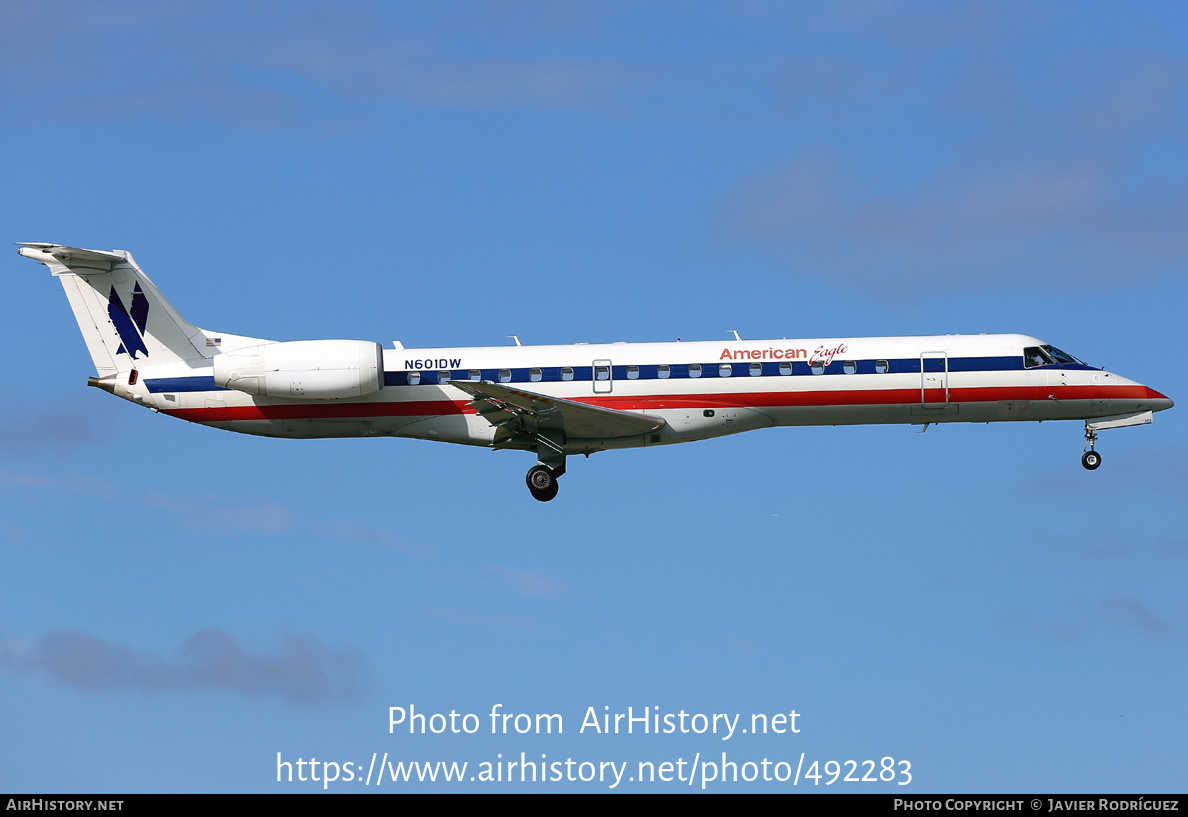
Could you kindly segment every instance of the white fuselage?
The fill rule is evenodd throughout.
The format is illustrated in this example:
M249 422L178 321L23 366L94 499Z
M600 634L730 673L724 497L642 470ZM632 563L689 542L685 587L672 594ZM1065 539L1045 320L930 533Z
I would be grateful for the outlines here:
M470 395L449 384L449 380L490 381L541 395L662 418L666 424L653 433L607 439L568 436L565 454L697 440L771 426L1085 419L1167 408L1172 402L1152 389L1117 375L1077 363L1026 366L1023 351L1044 343L1024 335L948 335L944 336L542 346L521 346L383 350L384 387L364 398L316 400L267 397L214 387L212 373L179 364L141 368L136 386L121 385L117 393L183 419L244 433L284 437L401 436L486 446L523 447L512 441L498 441L495 427L474 412ZM223 345L262 341L221 336Z

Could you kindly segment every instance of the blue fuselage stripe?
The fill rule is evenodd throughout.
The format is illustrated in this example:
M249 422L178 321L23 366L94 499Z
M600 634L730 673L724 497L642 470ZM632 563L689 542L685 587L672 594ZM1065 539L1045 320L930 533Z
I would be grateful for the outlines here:
M150 393L159 393L196 392L226 390L227 389L215 385L214 376L194 376L190 377L158 378L146 379L145 383Z
M836 359L827 365L815 367L806 361L721 362L694 364L674 364L667 366L668 374L662 378L659 365L611 365L611 379L616 381L761 376L810 376L814 374L874 374L879 373L920 374L922 358L845 361ZM448 379L519 383L582 381L593 381L594 366L572 366L572 376L563 376L563 367L552 367L499 369L491 368L476 370L450 369ZM994 357L947 358L949 373L1025 370L1024 360L1021 355ZM409 386L409 375L419 375L419 383L436 385L442 382L439 370L385 371L385 386ZM924 357L923 371L945 371L945 357ZM1078 364L1044 366L1035 368L1076 370L1093 368ZM479 373L477 378L471 376L472 370ZM756 374L752 374L752 366L757 366Z
M612 365L610 375L614 381L735 377L797 376L888 373L917 374L921 372L921 358L914 358L847 361L835 360L824 366L814 366L805 361L722 362L667 365L667 375L662 377L660 365L648 364L635 366ZM588 382L594 380L594 366L566 367L458 369L450 370L449 380L471 380L471 371L477 371L479 381L521 383ZM949 373L1024 370L1024 357L1017 356L948 358ZM213 375L146 379L145 383L151 393L220 391L227 389L215 385ZM407 386L411 375L417 375L421 385L437 385L443 381L438 370L384 371L384 386ZM945 357L923 358L923 371L945 371ZM1077 364L1036 367L1051 370L1079 370L1093 368ZM572 375L562 373L571 369ZM752 366L757 367L753 375Z

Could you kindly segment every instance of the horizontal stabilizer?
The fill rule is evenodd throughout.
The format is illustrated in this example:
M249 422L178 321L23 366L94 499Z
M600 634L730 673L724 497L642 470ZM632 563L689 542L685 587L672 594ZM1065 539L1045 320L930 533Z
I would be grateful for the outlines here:
M116 265L127 263L125 256L117 253L70 247L48 243L17 243L19 254L50 265L55 275L72 273L77 270L82 272L98 270L105 272L112 270ZM52 267L62 266L61 270Z

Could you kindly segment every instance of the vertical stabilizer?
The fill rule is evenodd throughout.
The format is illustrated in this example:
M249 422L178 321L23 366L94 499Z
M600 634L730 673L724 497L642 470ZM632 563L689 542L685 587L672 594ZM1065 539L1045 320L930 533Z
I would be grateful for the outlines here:
M187 361L202 362L207 358L205 337L201 331L184 320L164 298L126 250L98 251L41 243L18 244L20 254L45 264L61 282L97 371L102 376L143 366Z

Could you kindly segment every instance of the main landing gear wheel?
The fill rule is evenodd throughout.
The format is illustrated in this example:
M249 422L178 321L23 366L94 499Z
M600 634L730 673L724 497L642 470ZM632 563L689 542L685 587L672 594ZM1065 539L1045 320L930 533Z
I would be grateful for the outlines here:
M527 485L533 497L539 501L546 502L551 500L557 496L559 489L557 477L553 470L544 465L536 465L528 471L526 478Z
M1101 456L1095 451L1091 450L1084 453L1082 459L1082 464L1085 469L1090 470L1095 470L1101 465Z

